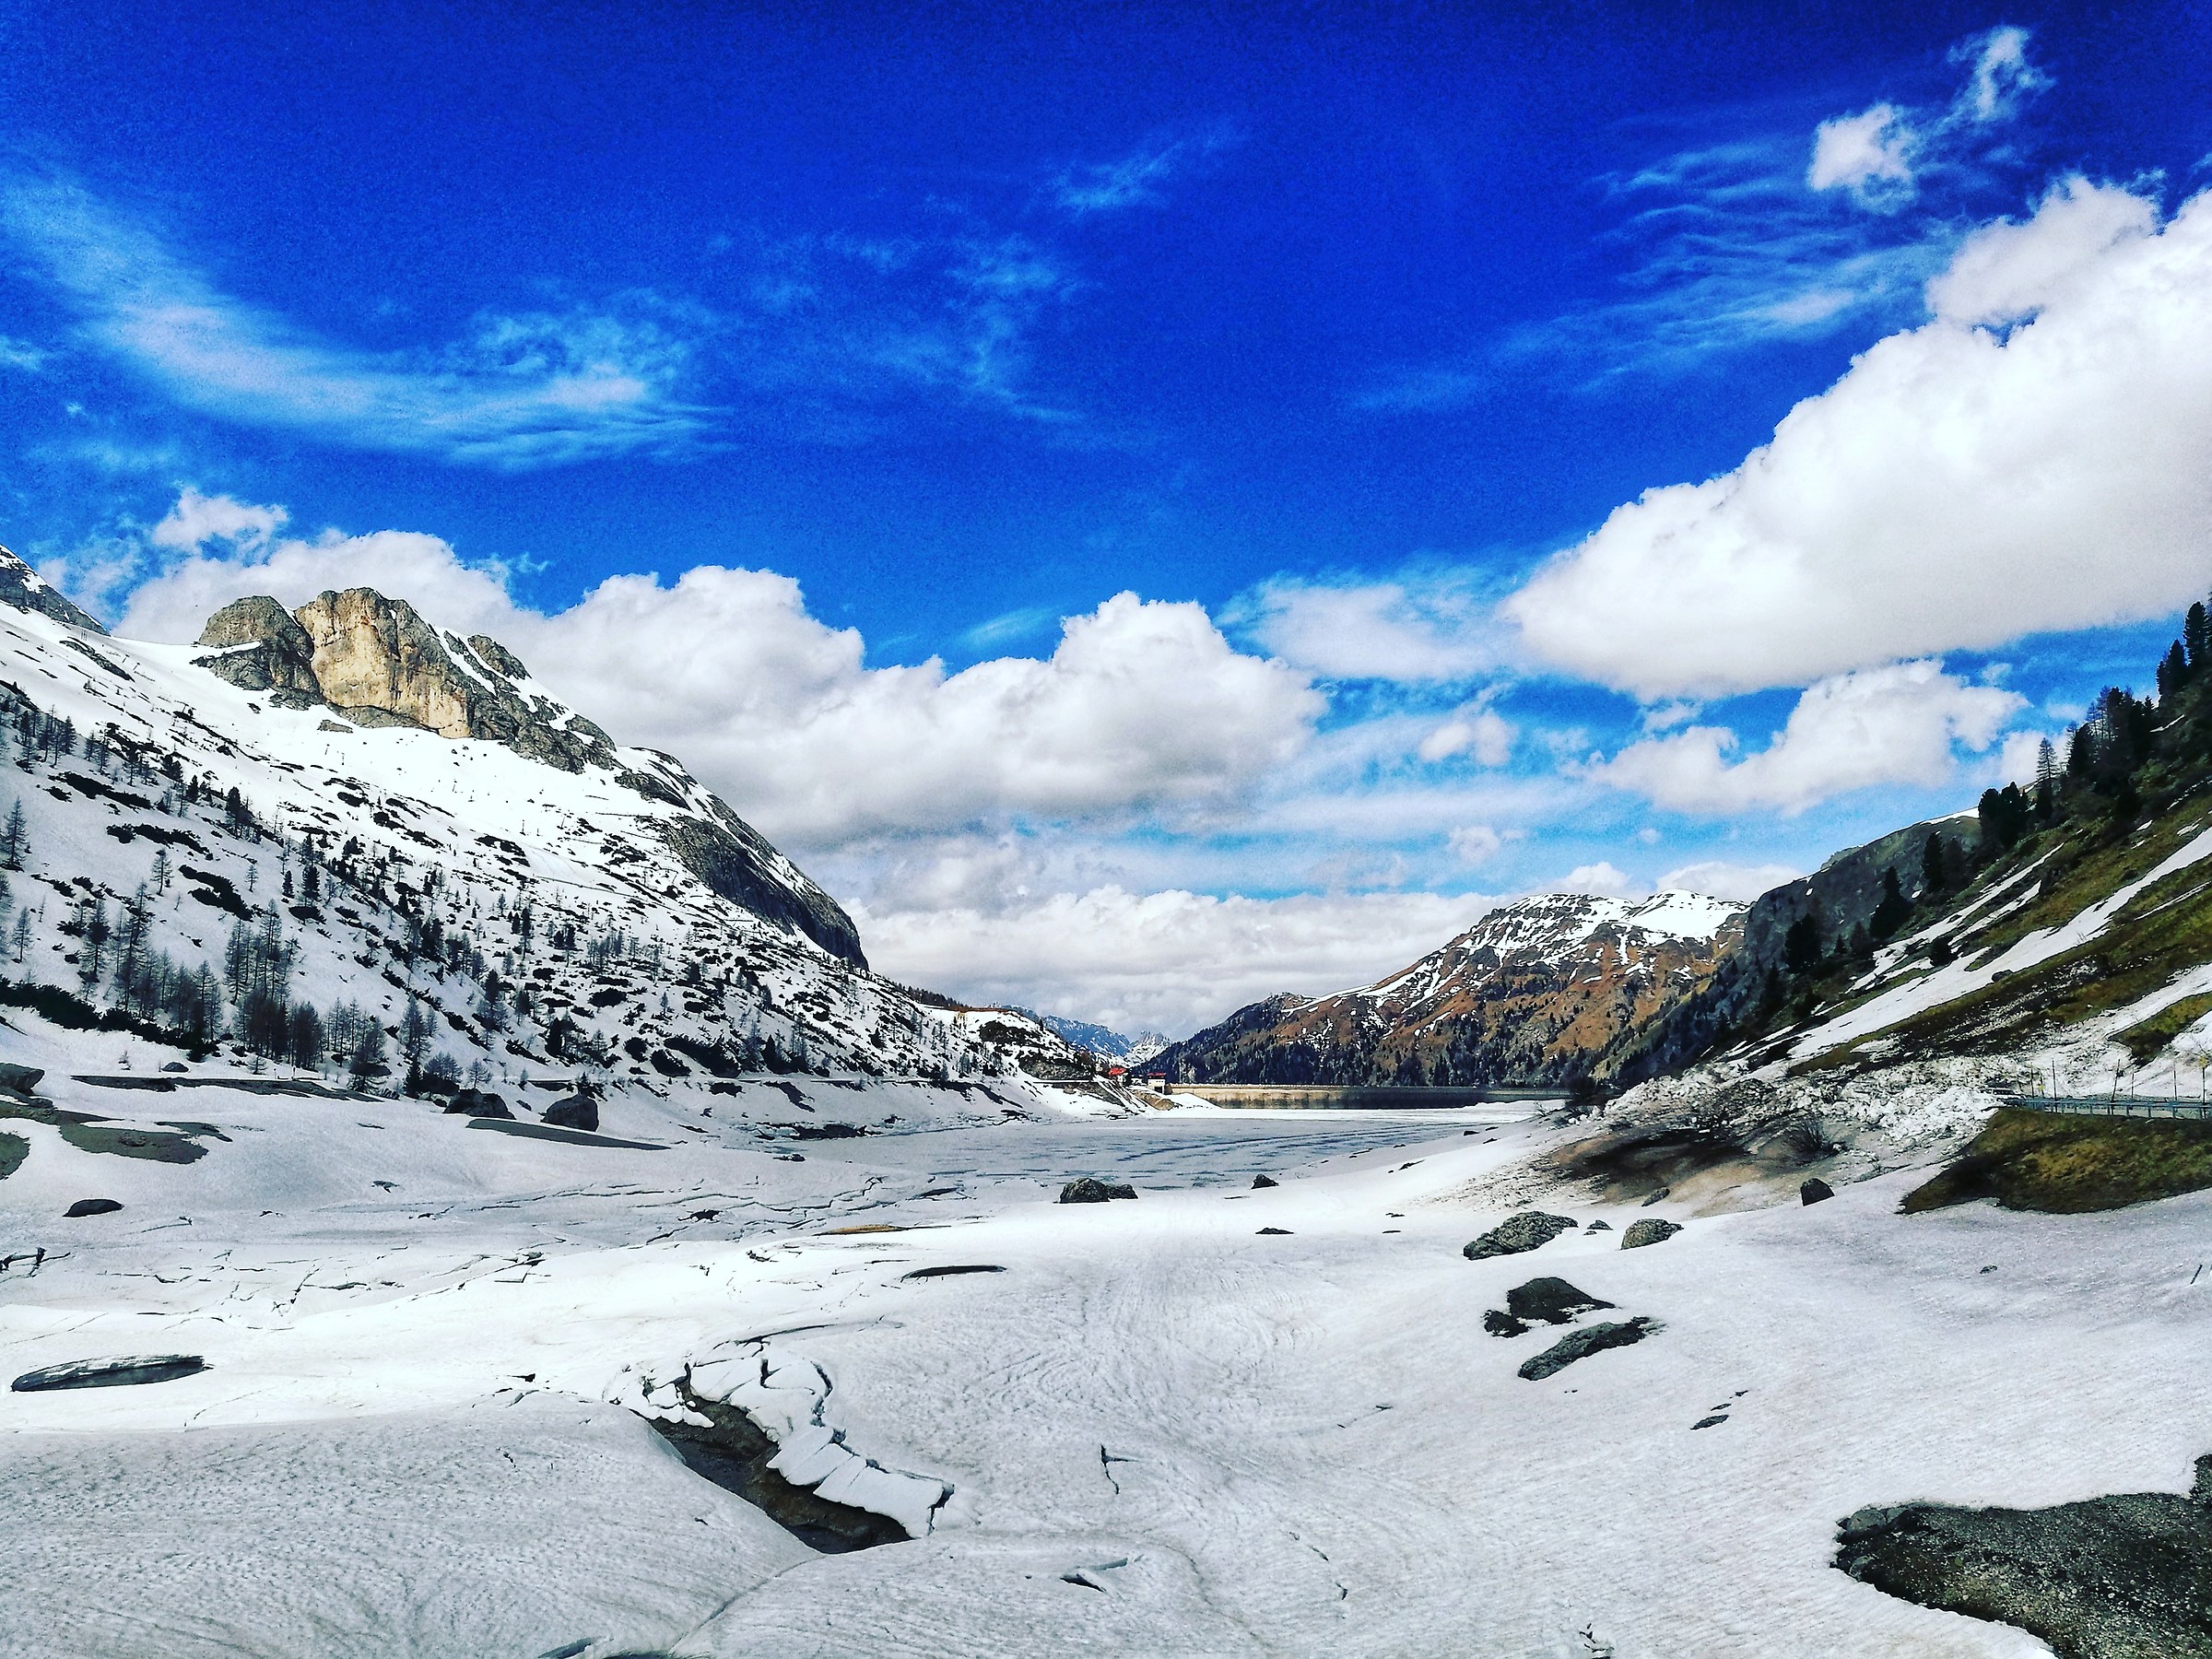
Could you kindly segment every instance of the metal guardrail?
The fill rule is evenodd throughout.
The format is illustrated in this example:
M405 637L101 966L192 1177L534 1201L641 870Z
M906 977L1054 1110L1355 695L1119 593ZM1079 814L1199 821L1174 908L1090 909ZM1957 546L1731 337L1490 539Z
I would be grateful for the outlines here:
M2156 1119L2212 1120L2212 1102L2141 1096L2064 1097L2037 1094L2011 1093L2003 1096L2006 1105L2015 1109L2058 1113L2104 1115Z

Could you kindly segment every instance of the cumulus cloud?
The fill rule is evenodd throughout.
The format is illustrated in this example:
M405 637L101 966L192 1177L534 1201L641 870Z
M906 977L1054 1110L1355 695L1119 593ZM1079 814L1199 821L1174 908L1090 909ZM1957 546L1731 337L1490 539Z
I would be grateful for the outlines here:
M1885 102L1855 115L1838 117L1819 124L1806 182L1814 192L1845 188L1865 205L1880 207L1900 206L1914 194L1912 157L1919 140L1904 111Z
M1774 863L1748 865L1722 861L1702 861L1665 873L1656 884L1658 889L1700 893L1718 898L1747 902L1805 873L1792 865Z
M1620 897L1641 891L1641 886L1609 861L1600 861L1576 867L1553 886L1557 890L1591 893L1605 896Z
M1957 747L1985 751L2025 700L2009 690L1964 683L1930 660L1840 675L1817 683L1803 692L1785 726L1763 749L1732 761L1739 742L1734 730L1719 725L1693 725L1670 735L1642 739L1587 769L1593 779L1641 794L1670 810L1722 814L1771 806L1793 816L1832 795L1881 782L1941 784L1954 776Z
M195 553L210 540L225 540L256 544L265 542L288 521L288 512L282 507L250 504L223 494L209 496L187 485L171 509L152 529L149 539L157 547Z
M1223 608L1223 621L1275 656L1327 678L1418 682L1462 679L1495 665L1499 658L1481 597L1468 580L1454 574L1424 573L1394 580L1369 582L1316 581L1286 575L1269 579L1237 597Z
M874 962L886 974L981 1002L1029 1002L1050 1012L1100 1021L1123 1030L1157 1029L1182 1036L1258 999L1288 990L1312 994L1371 982L1441 946L1497 903L1495 899L1400 892L1275 899L1219 898L1178 889L1138 894L1110 884L1082 892L1053 893L1013 907L854 910Z
M545 684L626 740L675 751L767 832L802 848L1023 817L1083 818L1221 801L1294 758L1308 740L1324 701L1300 671L1233 650L1197 605L1147 602L1126 593L1065 622L1049 658L997 657L951 675L938 663L868 669L857 630L829 628L808 613L797 582L771 571L698 567L667 586L652 574L610 577L571 608L547 617L512 603L502 567L465 565L441 538L394 531L353 537L329 533L200 552L135 591L118 629L142 638L190 640L213 609L243 593L266 592L293 606L326 588L365 583L408 600L445 628L488 632L519 652Z
M2164 614L2203 591L2212 503L2212 193L2191 199L2167 222L2145 194L2076 179L2054 188L2027 222L1994 224L1970 238L1928 291L1932 320L1877 343L1830 390L1800 403L1742 465L1708 482L1659 488L1616 510L1595 533L1547 565L1501 607L1539 656L1646 699L1788 685L1902 657Z

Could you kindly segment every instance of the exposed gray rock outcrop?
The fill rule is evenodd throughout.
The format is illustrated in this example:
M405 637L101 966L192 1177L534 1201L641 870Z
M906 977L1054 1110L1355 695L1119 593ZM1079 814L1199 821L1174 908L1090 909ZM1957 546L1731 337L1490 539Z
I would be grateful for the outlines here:
M1540 1381L1589 1355L1610 1348L1634 1345L1660 1327L1658 1322L1646 1316L1637 1316L1628 1321L1590 1325L1573 1332L1548 1349L1521 1365L1517 1374L1524 1380Z
M1534 1211L1518 1213L1463 1248L1463 1253L1469 1261L1536 1250L1578 1225L1570 1218Z
M690 872L719 895L813 939L830 954L861 967L867 965L855 926L841 907L718 799L708 796L705 815L655 819L653 825Z
M1508 1291L1507 1309L1512 1317L1524 1322L1540 1321L1554 1324L1566 1324L1585 1312L1615 1308L1616 1304L1583 1291L1566 1280L1554 1277L1539 1277Z
M1679 1224L1662 1218L1652 1218L1637 1220L1623 1233L1620 1246L1623 1250L1640 1248L1663 1242L1683 1230Z
M615 767L614 745L604 730L529 687L527 670L513 653L486 639L488 652L451 632L441 635L409 605L366 587L321 594L292 614L312 642L312 670L322 695L333 706L356 714L371 709L395 714L447 737L500 741L534 759L574 773L590 765Z
M105 634L104 627L39 576L21 559L5 547L0 547L0 603L18 610L40 613L89 631Z
M241 689L267 693L286 706L307 708L325 701L313 668L313 641L295 618L273 597L256 594L231 603L209 619L195 643L215 653L193 661Z
M1136 1194L1132 1186L1105 1182L1091 1177L1083 1177L1070 1182L1064 1186L1058 1199L1061 1204L1086 1204L1103 1203L1115 1199L1135 1199Z
M2212 1454L2197 1459L2192 1492L2111 1495L2040 1510L1971 1509L1927 1502L1863 1509L1841 1523L1835 1565L1856 1579L1918 1605L2012 1625L2035 1635L2066 1659L2160 1659L2212 1655Z

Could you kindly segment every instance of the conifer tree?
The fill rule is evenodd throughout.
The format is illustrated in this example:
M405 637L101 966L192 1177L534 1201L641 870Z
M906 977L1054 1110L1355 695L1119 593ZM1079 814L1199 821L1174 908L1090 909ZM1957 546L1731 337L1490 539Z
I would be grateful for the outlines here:
M2188 666L2192 674L2203 671L2212 654L2212 618L2208 618L2206 606L2201 602L2193 603L2185 616L2183 639Z

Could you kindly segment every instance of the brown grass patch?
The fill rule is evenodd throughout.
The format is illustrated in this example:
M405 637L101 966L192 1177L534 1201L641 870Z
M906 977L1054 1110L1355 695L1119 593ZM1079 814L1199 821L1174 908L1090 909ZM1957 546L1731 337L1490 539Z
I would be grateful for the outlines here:
M1919 1213L1986 1198L2007 1209L2067 1215L2108 1210L2212 1187L2212 1122L2153 1120L2004 1110L1939 1174L1906 1196L1900 1213Z

